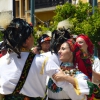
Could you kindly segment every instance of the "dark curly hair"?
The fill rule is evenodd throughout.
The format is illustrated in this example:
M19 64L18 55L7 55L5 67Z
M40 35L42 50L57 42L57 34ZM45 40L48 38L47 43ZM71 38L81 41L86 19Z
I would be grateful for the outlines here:
M5 30L2 31L3 35L4 33L3 42L3 46L2 44L3 48L10 49L16 53L17 53L19 58L20 58L20 48L21 48L23 44L29 36L33 33L33 29L32 26L30 26L27 22L22 19L18 18L14 18Z
M63 30L55 30L52 32L52 36L50 46L50 51L56 53L58 53L58 50L62 43L64 43L66 40L71 38L70 35L70 33L65 29L61 29Z

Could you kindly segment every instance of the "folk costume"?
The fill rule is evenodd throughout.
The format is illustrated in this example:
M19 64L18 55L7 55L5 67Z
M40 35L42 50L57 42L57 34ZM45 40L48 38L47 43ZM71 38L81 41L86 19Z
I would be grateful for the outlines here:
M88 71L89 71L89 70L87 70L86 69L87 65L86 68L82 59L81 60L82 63L81 63L76 64L75 63L76 67L74 65L74 69L73 66L74 64L67 63L66 64L62 64L60 67L64 70L66 74L69 74L70 72L71 76L74 74L76 85L77 87L77 88L76 90L75 88L76 94L78 89L79 91L78 91L78 95L80 96L76 96L73 90L75 89L72 88L74 88L70 83L68 88L68 83L67 86L66 86L63 84L64 88L63 86L63 90L61 87L58 87L59 85L58 86L54 83L52 79L49 80L48 85L48 89L49 87L48 92L49 100L59 100L68 98L68 96L73 100L87 100L87 99L86 95L90 95L89 94L91 95L91 93L90 93L92 88L92 92L93 94L95 91L93 89L95 85L96 84L92 84L90 81L91 85L93 85L91 86L90 85L90 84L88 84L91 79L91 75L92 71L90 70L90 73ZM77 53L75 50L76 55L77 54L79 50L80 54L82 53L80 50L78 45L76 46L75 44L75 49L77 50L78 49ZM72 48L71 50L74 51L73 49L74 47L73 47L71 42L69 40L70 48ZM92 68L91 64L93 63L89 62L89 67L91 70L91 66ZM81 68L82 70L78 69L81 67L80 65L81 64L83 64L83 69L82 68ZM80 87L81 86L81 88L78 87L79 85L77 84L78 82L79 81L81 83L78 84L81 84ZM99 91L98 85L97 87L96 85L96 89ZM85 68L86 72L85 74L84 71L83 71ZM65 87L66 87L67 87L66 89L68 90L65 90ZM65 91L67 92L67 96L65 92ZM89 73L87 75L87 71ZM56 45L54 48L55 50ZM92 65L94 66L97 64ZM80 94L79 92L80 91L81 91ZM99 93L100 92L96 93L99 94ZM82 54L81 56L83 57ZM56 49L55 51L57 51ZM78 65L78 64L79 64L79 67ZM66 70L67 68L67 72ZM77 82L76 80L78 80ZM81 79L82 81L80 81ZM91 87L91 88L90 90L90 87ZM90 59L89 60L90 62ZM82 83L81 82L84 82ZM83 84L84 84L86 85L84 85ZM84 86L82 87L83 86L82 85Z
M52 77L53 74L57 73L57 72L59 68L58 63L57 65L55 60L55 62L44 55L42 54L38 54L33 57L30 51L24 50L27 48L21 48L23 47L23 43L26 43L27 38L29 37L33 38L31 36L33 32L32 26L31 26L25 21L19 18L16 18L12 20L11 21L2 32L4 36L4 41L3 39L4 45L3 43L2 47L7 50L7 54L0 58L0 62L3 62L1 63L0 64L0 94L3 94L4 96L4 100L23 100L27 99L32 100L41 100L45 97L46 85L46 81L47 75L51 77ZM62 88L62 83L61 86ZM23 53L23 49L24 51ZM31 60L31 64L30 62ZM30 66L30 70L29 68ZM24 68L24 72L23 70Z
M51 39L47 34L43 34L42 37L41 35L37 41L38 45L37 44L38 49L40 52L41 53L48 52L49 51L49 47L46 51L43 50L41 45L43 44L41 43L48 41L49 43ZM47 45L47 44L46 43L46 45ZM47 50L48 50L48 51L47 52Z
M4 44L1 46L5 49L6 47L7 52L8 53L1 58L0 57L0 62L3 62L1 63L0 64L0 94L3 94L4 96L4 100L23 100L27 98L27 99L32 100L41 100L45 97L46 85L46 79L47 75L51 76L55 73L58 68L54 68L54 65L52 65L53 69L52 70L48 63L47 66L49 67L45 67L48 60L48 58L44 55L40 54L35 55L33 60L32 61L33 56L31 55L34 55L29 53L31 52L22 46L25 42L28 37L32 37L30 36L33 32L33 28L25 21L19 18L16 18L12 20L11 21L2 32L4 36L4 41L3 39ZM27 73L27 68L30 67L29 71ZM50 63L52 63L51 60ZM31 56L32 58L29 57ZM22 70L25 69L24 71ZM31 64L30 62L31 60ZM19 84L21 85L18 85ZM20 87L17 87L18 86Z
M94 60L93 69L95 72L100 73L100 61L98 57L94 56ZM100 85L100 81L94 78L96 77L92 76L92 82L98 85L99 86Z
M52 79L50 77L48 84L48 94L49 100L63 100L64 98L64 100L69 98L69 100L86 100L87 97L83 94L81 95L76 95L75 91L72 85L70 83L69 87L65 86L65 85L63 86L67 87L66 90L67 88L67 93L62 89L64 88L58 87L59 85L58 86L54 83ZM77 66L75 68L74 63L70 63L66 62L68 63L62 63L59 65L62 70L67 74L65 75L70 75L76 77L82 74L82 78L83 77L85 78L87 77L83 74L82 73L81 70L80 72ZM73 41L68 41L69 46L72 52L73 50L74 52L74 46L72 42Z
M33 58L33 57L29 52L29 51L22 52L23 43L26 43L27 38L29 37L33 38L31 36L33 32L32 26L31 26L25 21L19 18L16 18L12 20L11 21L2 32L4 35L4 42L3 47L9 52L1 58L0 57L0 62L3 62L1 63L0 64L0 86L1 84L0 90L0 94L3 94L4 96L4 100L25 100L26 98L30 100L42 100L45 96L46 87L45 82L46 84L46 79L47 75L51 77L52 77L52 75L58 72L59 68L59 66L51 59L47 59L49 58L42 54L38 55L40 54L35 55L33 60L31 57ZM58 82L57 85L62 88L66 92L68 91L69 83L67 82ZM27 68L30 67L29 71L27 73ZM20 84L19 87L16 88L17 84ZM24 72L23 74L23 71L24 68L26 68ZM30 62L32 63L28 62L27 61L28 58ZM23 85L20 89L21 84L23 84Z
M75 63L78 64L79 67L79 71L80 69L83 73L89 77L89 79L92 79L92 71L93 57L93 47L94 47L91 41L88 36L82 34L80 35L76 38L80 38L84 39L84 40L86 43L88 47L87 46L87 50L88 54L85 53L84 50L81 49L81 44L80 46L77 42L76 44L75 47L76 51L75 49L75 56L78 58L75 59Z

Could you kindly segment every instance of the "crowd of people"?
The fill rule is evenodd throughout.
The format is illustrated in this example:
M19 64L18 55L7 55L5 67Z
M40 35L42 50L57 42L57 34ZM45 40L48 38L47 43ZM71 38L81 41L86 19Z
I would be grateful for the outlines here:
M37 42L38 43L36 47L31 51L31 47L32 49L34 45L33 28L34 27L27 22L22 19L18 18L13 18L13 19L7 15L5 19L9 20L9 23L5 23L2 18L2 24L0 21L0 26L5 29L3 31L2 29L3 39L3 40L0 46L0 51L2 55L0 57L0 95L0 100L99 100L100 98L100 90L99 86L100 82L100 62L99 58L94 56L94 48L93 44L90 39L87 35L83 34L78 35L76 38L73 38L69 30L65 28L63 24L58 28L51 33L51 37L46 34L44 34L40 37L39 38ZM4 49L5 53L3 54Z

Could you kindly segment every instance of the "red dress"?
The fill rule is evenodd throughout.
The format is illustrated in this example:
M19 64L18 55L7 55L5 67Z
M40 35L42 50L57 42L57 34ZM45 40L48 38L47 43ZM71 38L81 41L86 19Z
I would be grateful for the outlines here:
M0 52L0 58L3 56Z

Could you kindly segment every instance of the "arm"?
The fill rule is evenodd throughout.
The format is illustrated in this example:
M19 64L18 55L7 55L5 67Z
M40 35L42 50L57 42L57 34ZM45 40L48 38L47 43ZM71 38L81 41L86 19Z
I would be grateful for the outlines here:
M100 73L96 72L93 70L92 72L95 79L99 80L100 82Z
M61 80L63 81L60 81L60 82L56 82L56 80L54 78L53 81L54 81L54 83L59 87L63 88L64 91L65 91L67 94L69 89L72 89L75 92L77 90L79 91L79 89L78 89L78 85L76 84L77 83L76 79L72 77L69 76L66 76L64 75L64 77ZM60 67L54 62L54 60L53 61L50 58L49 61L46 64L44 71L43 71L45 75L47 75L50 76L52 78L53 74L54 76L60 73ZM80 94L89 94L89 89L87 88L86 89L85 92L82 92L81 91L77 93L79 96ZM86 82L83 83L86 85L85 87L87 87L87 85ZM83 87L83 84L82 84ZM73 83L71 84L71 83ZM74 84L72 85L72 84ZM73 87L73 86L75 86ZM49 62L50 62L50 63ZM62 76L63 76L63 75ZM64 79L64 80L63 79ZM77 87L76 86L77 86Z
M93 95L91 94L95 92L94 91L95 87L94 89L95 86L99 92L98 86L97 88L97 85L93 84L94 83L89 82L86 80L83 79L85 78L81 75L82 76L78 75L80 76L75 78L73 77L64 75L64 77L62 73L62 76L64 78L58 78L53 81L55 82L55 83L58 87L62 87L65 92L68 93L68 92L72 93L73 91L73 93L78 95L82 94L89 95ZM51 77L54 76L52 77L57 77L57 76L60 72L60 70L58 69L60 69L58 65L53 61L55 60L51 61L53 60L48 60L50 61L47 61L46 65L45 63L44 71L43 71L45 75L47 75ZM57 82L56 83L57 79L60 79L58 80L62 82ZM70 89L71 91L72 92L69 91Z
M59 70L59 72L53 75L53 78L56 82L61 81L66 81L70 83L75 87L76 83L75 85L75 81L74 77L72 77L68 75L67 75L61 70Z
M88 85L85 79L84 81L83 78L77 78L79 77L75 78L74 77L64 74L60 69L60 72L53 75L54 80L58 81L57 82L61 81L65 81L71 83L74 87L74 89L77 95L84 94L88 95L89 94L89 90Z
M96 84L100 84L100 61L98 57L94 57L94 61L92 69L92 82Z
M97 85L96 85L89 81L85 80L83 79L85 78L81 78L83 77L81 74L82 77L78 77L74 78L75 77L65 75L61 70L60 72L55 74L54 76L53 74L53 78L58 82L59 81L66 81L72 84L73 84L75 91L77 94L78 95L82 94L91 95L96 92L94 91L97 90L98 90L97 94L99 94L100 92L100 90ZM79 75L79 76L80 76L80 75Z

